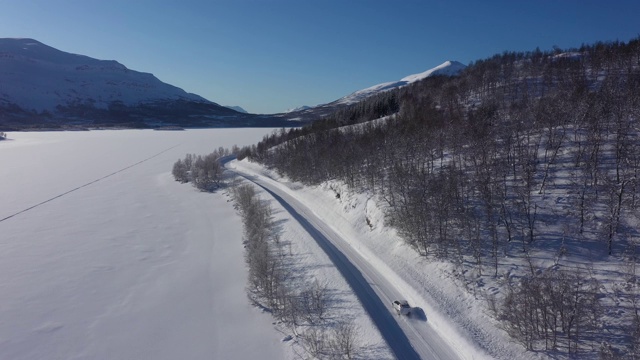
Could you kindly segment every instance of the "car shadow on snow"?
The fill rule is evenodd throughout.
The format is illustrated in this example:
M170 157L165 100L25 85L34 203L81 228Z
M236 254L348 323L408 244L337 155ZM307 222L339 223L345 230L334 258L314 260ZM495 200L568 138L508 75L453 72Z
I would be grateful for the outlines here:
M426 322L427 321L427 317L426 314L422 308L418 307L414 307L412 308L411 309L410 318L414 320L424 321Z

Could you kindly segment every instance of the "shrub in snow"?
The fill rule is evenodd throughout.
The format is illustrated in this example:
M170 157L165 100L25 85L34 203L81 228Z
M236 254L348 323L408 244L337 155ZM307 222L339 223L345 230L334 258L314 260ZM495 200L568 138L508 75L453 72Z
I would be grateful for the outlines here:
M249 268L248 290L250 298L255 302L270 309L273 315L300 335L301 345L314 358L322 359L344 358L351 359L359 348L356 328L350 323L331 324L326 318L329 305L332 301L328 285L317 280L306 284L292 283L292 275L285 262L286 254L275 230L270 206L258 197L252 185L236 185L231 191L238 211L243 220L244 230L245 258ZM328 326L333 326L333 331L328 330Z
M175 180L181 182L181 183L185 183L189 181L189 167L187 167L184 161L180 159L173 165L172 175L174 176Z
M229 151L221 147L217 150L205 156L191 154L187 154L184 159L180 159L173 165L172 174L176 181L184 183L191 182L193 186L203 191L212 191L220 187L222 180L223 167L220 163L220 159L225 156L229 155Z

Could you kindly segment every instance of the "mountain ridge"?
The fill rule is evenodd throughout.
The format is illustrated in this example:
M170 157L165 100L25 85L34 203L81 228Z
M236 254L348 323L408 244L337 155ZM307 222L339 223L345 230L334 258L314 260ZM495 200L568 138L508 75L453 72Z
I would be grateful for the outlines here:
M188 93L182 89L161 81L152 74L129 69L124 65L114 60L101 60L82 55L64 52L32 39L0 39L0 99L6 103L12 103L24 109L37 111L54 110L59 105L90 101L98 108L107 108L110 103L118 101L126 105L152 102L159 99L188 100L216 104L197 95Z
M286 119L240 113L160 80L152 74L133 70L114 60L102 60L62 51L30 38L0 38L0 129L50 129L74 127L124 127L145 128L168 127L197 127L290 126Z
M171 127L292 126L319 119L345 106L351 105L378 94L405 86L431 76L440 75L455 76L466 67L457 61L448 61L424 72L406 76L400 80L379 84L360 90L329 103L312 107L302 106L280 114L254 115L233 106L223 106L160 80L150 73L133 70L115 60L102 60L62 51L30 38L0 38L0 129L8 130L70 127Z
M345 104L349 105L363 100L371 96L387 91L399 88L424 79L429 77L438 75L449 76L455 76L467 66L459 62L449 60L437 66L420 73L406 76L398 81L394 81L382 83L354 92L331 103Z
M456 76L467 67L467 66L457 61L448 60L437 66L423 72L406 76L399 80L377 84L364 89L358 90L350 94L328 103L310 107L304 106L288 110L280 115L291 120L301 121L316 120L326 116L340 108L358 103L370 97L406 86L432 76Z

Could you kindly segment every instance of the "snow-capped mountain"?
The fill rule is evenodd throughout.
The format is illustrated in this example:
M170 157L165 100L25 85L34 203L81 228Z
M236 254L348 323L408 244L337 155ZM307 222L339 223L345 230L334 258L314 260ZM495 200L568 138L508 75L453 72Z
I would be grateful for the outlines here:
M302 106L286 110L285 113L288 113L293 112L306 110L312 108L309 106L304 105Z
M371 96L387 91L411 84L429 77L438 75L455 76L467 66L457 61L447 61L424 72L407 76L398 81L387 82L372 86L368 88L357 91L334 102L334 103L347 105L359 102Z
M178 126L182 127L251 126L282 126L282 118L274 123L274 119L239 113L161 81L152 74L132 70L115 60L100 60L85 56L64 52L32 39L4 38L0 40L0 129L51 128L74 126L87 126L96 127L107 126L144 127Z
M279 116L294 121L311 121L319 119L328 115L342 107L354 104L364 100L369 97L414 83L429 77L438 75L451 76L456 76L467 66L457 61L446 61L440 65L420 73L407 76L397 81L383 83L360 90L332 102L312 107L305 106L289 110Z
M95 59L85 56L63 52L32 39L0 39L0 103L12 103L26 110L51 111L61 105L91 103L94 107L105 109L115 101L128 106L164 100L182 100L206 103L212 103L196 94L190 94L179 88L162 82L151 74L131 70L116 61Z

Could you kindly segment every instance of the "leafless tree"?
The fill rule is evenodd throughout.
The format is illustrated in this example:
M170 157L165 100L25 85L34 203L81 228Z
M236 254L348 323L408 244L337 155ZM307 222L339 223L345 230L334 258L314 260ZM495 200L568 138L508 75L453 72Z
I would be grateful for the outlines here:
M332 343L341 356L347 359L353 359L361 345L358 336L358 330L356 325L348 321L344 321L339 323L334 327L333 332Z
M174 164L172 171L172 175L173 175L175 180L181 182L181 183L185 183L189 181L189 169L181 159L177 159L179 160Z
M306 351L316 359L320 359L327 358L330 351L330 340L325 328L318 326L309 326L300 336L302 344Z
M563 270L555 271L547 271L541 275L523 279L519 284L511 284L502 305L502 317L505 321L507 331L529 349L534 350L543 343L546 350L558 348L561 340L569 353L577 353L580 349L579 345L587 336L593 336L598 329L598 320L601 313L601 306L598 295L599 283L593 278L583 276L584 270L576 269L572 271Z

